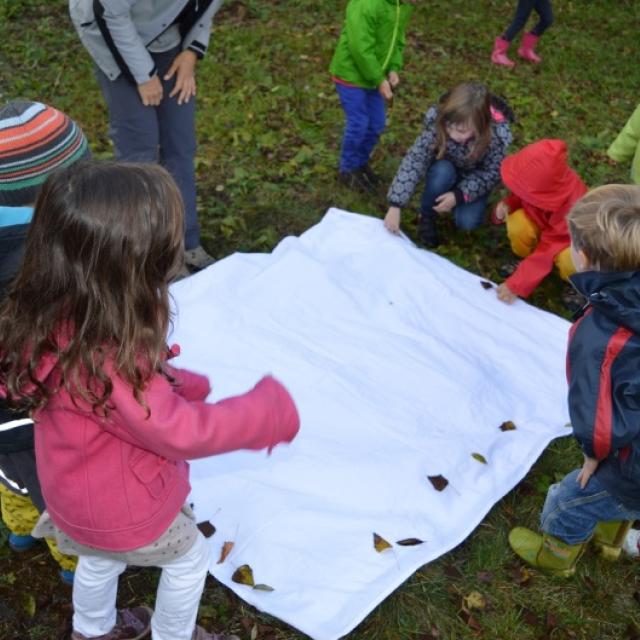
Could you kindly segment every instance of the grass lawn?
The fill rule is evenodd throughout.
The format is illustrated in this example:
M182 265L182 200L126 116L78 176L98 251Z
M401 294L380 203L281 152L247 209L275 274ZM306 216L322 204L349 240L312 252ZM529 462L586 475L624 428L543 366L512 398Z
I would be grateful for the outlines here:
M209 54L198 66L198 194L204 244L218 259L235 251L270 251L284 235L298 234L317 222L331 205L380 217L386 210L384 189L375 197L353 194L336 183L336 168L343 118L327 69L342 21L346 0L312 0L228 1L217 18ZM555 2L556 23L541 41L542 66L520 64L511 71L488 63L492 40L507 25L514 2L503 0L426 0L419 2L411 22L401 87L389 112L388 129L373 157L373 166L389 183L403 154L418 133L425 108L450 86L464 79L480 79L509 101L518 116L513 150L542 137L561 137L569 143L572 164L589 185L628 181L628 167L607 164L604 151L639 101L638 31L640 4L637 0L567 0ZM635 563L628 560L610 566L588 552L575 578L565 581L522 570L505 542L509 528L517 523L534 527L548 486L580 462L579 450L569 437L553 443L521 484L494 507L472 536L455 550L418 571L348 636L349 640L564 639L614 640L640 638L640 581ZM0 0L0 104L14 98L41 99L67 112L82 125L98 158L111 156L106 110L93 75L91 62L71 26L64 0ZM54 565L43 547L20 558L0 544L0 639L50 639L67 637L70 618L69 590L58 583ZM209 579L199 619L209 629L234 631L244 639L292 640L304 637L279 621L261 614ZM448 242L437 251L462 267L500 281L500 267L512 259L503 228L486 228L471 234L448 229ZM157 571L128 570L121 582L120 604L153 603ZM533 295L532 303L565 316L559 297L563 285L552 276ZM408 234L416 232L407 209Z

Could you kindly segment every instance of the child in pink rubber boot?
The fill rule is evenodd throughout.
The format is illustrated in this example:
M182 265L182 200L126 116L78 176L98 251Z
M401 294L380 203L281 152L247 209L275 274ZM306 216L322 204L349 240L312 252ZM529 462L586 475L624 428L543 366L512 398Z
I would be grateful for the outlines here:
M539 39L553 22L553 14L551 0L518 0L515 15L510 25L501 36L495 39L493 51L491 57L492 63L512 68L516 63L507 56L507 51L512 41L524 27L534 9L539 17L539 21L532 30L524 34L518 54L521 58L533 63L540 63L542 58L534 51Z

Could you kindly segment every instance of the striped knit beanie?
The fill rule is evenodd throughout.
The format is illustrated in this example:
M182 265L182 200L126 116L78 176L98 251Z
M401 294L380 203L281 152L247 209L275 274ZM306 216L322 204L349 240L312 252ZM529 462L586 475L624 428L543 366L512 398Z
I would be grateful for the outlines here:
M20 206L32 204L36 199L39 187L53 170L73 163L88 155L88 146L86 138L78 125L62 112L41 103L25 101L12 101L0 109L0 206Z

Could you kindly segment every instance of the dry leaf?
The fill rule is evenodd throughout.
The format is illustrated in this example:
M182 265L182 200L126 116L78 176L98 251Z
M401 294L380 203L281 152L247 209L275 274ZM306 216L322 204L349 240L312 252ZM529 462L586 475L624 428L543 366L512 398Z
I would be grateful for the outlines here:
M255 584L251 567L246 564L239 567L235 571L232 576L232 580L237 583L247 585L253 587Z
M473 591L463 598L464 605L470 610L475 609L482 610L486 608L487 602L485 597L481 593L477 591Z
M446 488L449 483L445 477L441 475L427 477L433 486L437 491L442 491Z
M486 571L480 571L476 573L476 578L477 578L479 582L488 583L492 582L493 576L492 572Z
M267 592L271 592L274 591L274 588L268 585L264 584L257 584L253 586L254 591L255 590Z
M514 430L516 430L516 426L511 420L503 422L500 426L499 429L504 432Z
M396 544L403 546L413 546L421 544L425 543L423 542L425 541L415 538L406 538L408 539L403 539L396 542Z
M480 283L482 287L486 290L493 288L493 284L490 282L485 280L481 280Z
M208 521L202 521L196 525L201 532L205 538L209 538L216 532L216 528Z
M487 464L487 460L486 459L482 454L473 452L471 455L472 457L473 458L479 462L486 465Z
M222 547L220 557L217 564L223 563L232 550L234 546L234 542L230 541L225 541Z
M374 531L373 535L374 547L377 552L381 552L393 546L387 541L376 533Z

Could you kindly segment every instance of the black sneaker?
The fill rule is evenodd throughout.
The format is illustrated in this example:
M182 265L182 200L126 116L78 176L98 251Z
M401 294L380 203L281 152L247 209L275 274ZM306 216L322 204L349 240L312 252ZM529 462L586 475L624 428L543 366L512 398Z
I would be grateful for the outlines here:
M339 181L349 189L366 193L372 193L373 190L372 185L366 176L362 168L360 168L355 170L346 172L339 172Z
M380 185L382 181L381 177L372 170L368 164L360 168L365 177L370 183L372 186L376 187Z
M418 229L418 235L420 242L429 248L435 248L440 245L440 239L436 225L436 217L432 215L421 214Z

